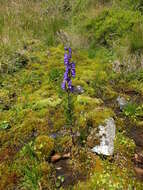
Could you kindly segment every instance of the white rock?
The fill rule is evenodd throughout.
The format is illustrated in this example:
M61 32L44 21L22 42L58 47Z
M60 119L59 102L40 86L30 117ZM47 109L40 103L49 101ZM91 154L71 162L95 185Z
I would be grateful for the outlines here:
M105 125L103 126L104 125L99 125L99 132L98 136L100 137L100 145L96 145L96 146L92 148L92 151L96 153L105 155L110 156L108 155L113 155L114 149L114 141L116 128L115 123L113 118L110 118L105 120Z

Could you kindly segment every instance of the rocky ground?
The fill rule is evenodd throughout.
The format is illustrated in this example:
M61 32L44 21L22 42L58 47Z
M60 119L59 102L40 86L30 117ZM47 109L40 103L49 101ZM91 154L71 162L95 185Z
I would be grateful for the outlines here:
M61 82L63 78L64 68L63 60L64 54L64 50L63 46L54 47L46 49L40 41L30 41L15 55L18 62L18 69L0 76L0 190L23 190L70 189L116 189L143 189L143 85L143 71L136 72L128 75L120 73L118 68L114 70L111 63L105 63L97 57L93 59L88 58L87 52L83 51L77 51L73 52L73 58L76 62L76 77L72 83L78 88L77 92L71 95L72 101L71 111L72 113L72 126L67 125L67 98L66 93L61 90ZM114 142L114 154L111 156L104 156L92 152L91 150L95 145L99 144L99 140L96 136L99 125L104 124L105 120L111 118L115 121L116 129L116 136Z

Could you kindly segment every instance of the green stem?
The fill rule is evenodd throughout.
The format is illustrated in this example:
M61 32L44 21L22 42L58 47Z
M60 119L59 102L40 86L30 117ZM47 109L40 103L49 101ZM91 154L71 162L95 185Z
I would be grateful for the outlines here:
M74 135L72 127L73 127L73 123L72 110L73 109L71 105L71 101L70 92L69 89L67 93L68 93L68 123L70 127L71 137L72 135L72 142L74 146L75 144Z

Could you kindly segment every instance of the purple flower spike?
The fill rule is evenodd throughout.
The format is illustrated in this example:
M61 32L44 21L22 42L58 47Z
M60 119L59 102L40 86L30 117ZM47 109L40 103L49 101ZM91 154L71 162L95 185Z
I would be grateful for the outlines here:
M64 74L64 78L61 86L63 90L70 90L68 91L73 92L74 87L72 85L72 81L71 79L72 77L75 78L75 72L76 74L75 69L75 64L74 62L70 62L70 61L72 57L72 52L71 48L68 48L66 47L64 48L66 52L65 53L64 58L64 62L66 69Z
M72 62L71 65L71 74L74 79L75 77L75 63Z
M71 59L72 55L72 51L70 47L69 49L69 59Z

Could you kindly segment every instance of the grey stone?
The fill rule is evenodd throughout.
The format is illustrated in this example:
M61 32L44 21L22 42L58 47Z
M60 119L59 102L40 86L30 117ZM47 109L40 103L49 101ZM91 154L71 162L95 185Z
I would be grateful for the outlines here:
M122 111L127 104L127 102L125 98L123 97L118 96L117 101L119 106Z
M84 93L84 89L79 85L74 87L74 92L78 94L83 94Z

